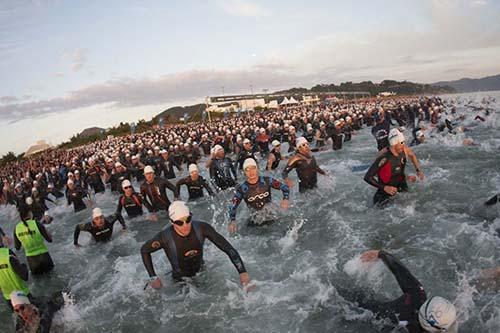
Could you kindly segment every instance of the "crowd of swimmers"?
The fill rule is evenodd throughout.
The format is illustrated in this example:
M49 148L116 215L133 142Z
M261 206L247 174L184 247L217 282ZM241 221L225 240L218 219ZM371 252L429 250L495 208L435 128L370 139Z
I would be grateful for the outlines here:
M172 278L178 280L196 275L203 267L203 244L207 238L229 257L238 273L242 287L251 289L250 277L238 252L215 228L193 216L186 202L197 200L205 195L216 196L222 191L235 191L227 213L227 227L230 235L238 231L237 209L243 200L252 212L261 210L271 202L273 189L281 193L281 208L288 209L291 190L295 185L289 174L295 169L301 194L317 187L319 177L330 177L316 161L314 154L318 151L348 149L354 135L364 127L371 127L378 153L371 165L366 168L365 181L376 189L372 203L383 208L400 192L408 191L408 183L424 180L424 171L411 147L424 143L427 136L456 134L468 130L461 125L467 116L477 121L486 121L491 112L489 105L493 100L485 100L469 114L457 113L457 106L438 97L406 97L380 100L372 99L354 102L346 101L315 105L303 105L226 119L215 122L167 126L158 130L99 141L73 150L56 149L22 161L8 164L0 170L3 187L0 202L17 207L20 219L10 238L0 227L0 288L7 305L16 315L16 329L21 332L37 326L43 332L50 330L52 316L63 304L61 294L57 293L47 298L33 296L27 283L30 271L33 276L50 272L55 266L45 242L54 242L48 227L54 220L49 214L49 206L59 204L63 201L77 212L93 207L90 221L76 225L74 232L74 245L78 247L81 231L88 232L97 243L112 239L114 223L119 222L123 230L127 228L123 212L130 218L141 216L156 222L167 214L170 225L142 245L140 252L149 278L148 285L156 289L162 287L162 281L155 271L151 254L163 248L172 268ZM366 302L356 294L339 286L339 292L381 318L388 318L412 332L442 332L457 329L456 310L452 303L440 296L428 297L423 286L399 260L385 250L371 250L360 255L363 262L382 261L395 276L403 293L401 297L389 303ZM117 207L115 213L105 216L97 204L95 194L110 190L116 197ZM251 226L274 222L272 216L267 219L250 219L246 222ZM28 265L23 264L13 249L24 250ZM406 166L408 160L412 163L416 175L407 175ZM487 205L495 205L499 199L498 195L488 200ZM176 176L185 169L189 172L185 178ZM187 198L182 198L182 186L187 188ZM201 174L204 168L209 172L206 180ZM465 139L464 144L475 144L471 139ZM403 132L409 133L412 140L407 140ZM499 272L490 272L495 279Z

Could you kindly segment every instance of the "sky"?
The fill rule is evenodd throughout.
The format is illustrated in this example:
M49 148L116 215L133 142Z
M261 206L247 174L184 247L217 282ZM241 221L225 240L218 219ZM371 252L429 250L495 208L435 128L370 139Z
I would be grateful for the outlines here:
M239 93L257 92L295 87L311 87L317 84L369 80L379 82L385 79L406 80L424 83L500 74L500 0L366 0L338 1L334 0L302 1L225 0L143 1L61 1L18 1L0 0L0 155L10 151L20 153L40 139L56 145L89 126L107 127L140 119L149 119L169 107L204 102L205 96Z

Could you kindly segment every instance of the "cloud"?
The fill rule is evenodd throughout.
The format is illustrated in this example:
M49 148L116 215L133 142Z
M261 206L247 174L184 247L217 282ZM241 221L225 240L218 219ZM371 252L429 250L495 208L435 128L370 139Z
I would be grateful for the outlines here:
M64 53L62 57L64 59L63 60L67 61L71 64L71 68L73 72L77 72L81 70L86 64L87 62L87 58L88 50L80 48L78 48L73 51ZM56 74L64 74L60 72ZM63 76L61 75L56 75L59 76Z
M71 92L67 96L42 100L23 102L12 100L9 104L0 105L0 119L14 122L23 119L42 116L50 113L67 111L81 108L104 105L114 108L123 108L171 103L178 101L197 99L201 103L205 96L220 94L220 87L224 86L227 93L248 93L252 84L255 92L265 88L270 90L287 88L291 85L298 84L312 85L314 81L312 76L293 74L282 71L260 70L194 70L185 72L166 75L153 79L138 79L124 78L112 80L104 83L90 86Z
M215 4L228 14L235 16L252 17L266 17L272 15L271 11L254 2L249 1L245 0L218 0Z
M9 103L13 103L18 101L18 98L14 96L2 96L4 97L0 97L0 103L5 103L5 104Z

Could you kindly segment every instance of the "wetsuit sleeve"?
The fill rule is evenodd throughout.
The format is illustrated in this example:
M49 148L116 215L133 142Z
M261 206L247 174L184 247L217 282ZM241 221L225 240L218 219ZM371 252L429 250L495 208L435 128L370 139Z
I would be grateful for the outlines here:
M80 231L85 231L90 232L91 228L91 224L89 223L83 223L75 226L74 235L74 245L78 245L78 242Z
M203 235L207 238L221 250L226 253L237 270L239 274L246 272L243 262L239 254L227 240L223 236L216 232L214 228L208 224L202 222L201 224Z
M150 203L148 199L148 198L145 187L146 186L142 186L140 187L141 195L143 198L143 205L147 208L150 213L154 212L153 206Z
M44 226L44 225L37 221L36 223L39 230L42 235L47 242L52 243L52 238L50 234L48 232Z
M42 199L49 201L53 203L55 203L54 200L51 199L47 196L46 196Z
M124 196L121 196L118 201L117 209L116 210L115 214L120 214L120 216L123 208L121 201L122 203L122 197Z
M322 169L321 168L318 164L316 167L317 172L321 174L322 175L326 175L326 172Z
M164 190L166 195L166 191L165 189L167 188L173 192L175 197L176 195L176 186L171 183L171 182L166 179L162 179L163 188L163 192Z
M186 184L186 178L181 178L176 184L176 188L174 196L179 199L180 195L181 186Z
M108 221L113 224L118 220L124 230L125 228L126 230L126 225L123 216L120 214L116 214L116 213L112 215L110 215L107 219Z
M283 171L282 174L282 178L285 179L288 177L289 172L293 170L296 166L296 161L298 161L299 160L293 157L289 160L289 161L287 165Z
M238 186L235 190L234 195L232 199L232 203L231 203L229 212L230 220L231 221L237 220L236 219L236 212L239 205L243 199L243 193L241 189L241 186Z
M274 177L269 177L269 182L272 188L281 190L283 194L283 198L284 200L288 200L289 198L290 191L288 186L285 183L273 178Z
M14 271L22 280L27 281L29 276L29 273L26 265L21 263L12 251L9 250L9 260L12 267Z
M15 229L13 233L14 244L17 251L19 251L21 249L21 245L22 245L15 232Z
M376 177L380 168L388 162L386 160L384 163L385 156L381 154L370 167L367 171L364 177L365 182L381 190L383 190L384 186Z
M151 239L146 242L141 248L141 254L144 265L150 277L156 276L153 265L152 260L151 254L163 248L166 251L168 251L168 247L162 240L161 233L159 233Z
M397 281L400 287L404 293L409 293L414 294L415 292L419 292L423 289L421 284L399 260L392 255L382 250L379 253L379 257L385 264L393 274Z
M230 168L232 172L235 179L236 181L237 177L237 170L236 163L232 161L232 160L228 158L228 163L230 164Z

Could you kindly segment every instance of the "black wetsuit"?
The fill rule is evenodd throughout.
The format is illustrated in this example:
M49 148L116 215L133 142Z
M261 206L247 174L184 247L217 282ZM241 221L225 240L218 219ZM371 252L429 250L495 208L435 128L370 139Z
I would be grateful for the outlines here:
M100 167L98 166L91 166L93 167L89 167L86 173L88 182L90 186L91 186L95 193L98 193L105 192L105 187L103 181L102 183L101 175L102 171Z
M228 188L236 185L236 180L237 176L236 173L236 169L232 161L227 157L220 159L212 159L211 164L209 170L212 181L215 187L220 190L224 190Z
M492 197L487 201L485 203L486 206L491 206L496 204L496 203L500 202L500 194L498 194Z
M127 170L125 171L112 173L107 182L108 183L110 184L111 190L113 192L118 192L122 193L123 192L122 187L121 185L124 180L131 180L131 173Z
M83 200L83 198L87 196L88 194L86 191L79 187L75 186L72 190L68 188L67 191L67 201L68 205L69 205L73 204L75 213L76 212L78 212L87 208Z
M177 182L176 187L176 196L180 198L180 190L182 185L186 185L188 190L189 196L189 200L193 200L204 196L203 191L204 187L210 195L214 195L214 193L210 187L207 182L202 176L198 176L198 180L192 180L190 175L186 177L181 179Z
M52 319L54 315L64 304L64 299L61 292L57 292L50 297L29 297L31 303L37 308L39 312L40 320L39 325L37 330L33 329L26 324L20 315L16 315L16 321L15 325L16 333L32 332L43 333L47 333L51 332Z
M274 149L269 153L274 155L275 159L272 164L271 166L271 170L275 170L279 165L282 156L280 152L276 152ZM266 170L270 170L267 167L266 165Z
M142 203L142 199L139 194L133 192L131 196L121 195L119 199L117 208L116 213L121 215L121 212L123 208L126 210L128 217L133 218L138 216L143 215Z
M64 194L58 190L54 188L47 190L47 195L51 194L52 196L53 194L54 198L58 199L59 198L64 197Z
M285 184L274 178L265 176L260 176L255 184L251 184L247 181L241 184L236 187L229 213L231 222L236 219L236 210L243 199L249 207L254 210L260 210L267 204L271 202L271 188L278 189L282 191L284 199L288 200L289 196L289 187Z
M364 180L371 185L378 189L373 198L373 203L376 204L382 205L386 204L391 196L383 190L385 186L392 186L397 188L399 192L407 191L408 187L406 181L405 173L404 173L407 160L404 151L398 156L394 156L389 148L385 153L381 154L370 167L365 175Z
M180 165L178 165L172 155L169 155L166 160L162 157L159 161L158 165L157 166L157 170L159 170L159 174L163 173L164 177L167 179L172 179L176 177L174 169L175 166L180 172Z
M373 126L371 130L372 134L375 138L377 142L377 147L379 151L383 149L384 148L389 147L389 135L391 122L388 113L386 113L385 116L384 121Z
M345 125L343 129L344 137L344 142L346 142L351 141L352 137L352 127L349 125Z
M172 267L172 277L177 280L183 277L189 277L193 276L203 268L203 245L206 237L221 250L227 254L235 267L240 274L246 272L243 262L238 253L232 246L223 236L216 232L214 228L207 223L193 220L191 231L188 236L183 237L176 233L172 226L162 231L144 244L141 249L142 259L150 277L156 276L152 262L151 253L163 249Z
M334 150L338 150L342 149L343 139L343 134L341 129L334 128L332 131L331 137L332 139L332 149Z
M404 295L392 301L386 302L379 302L372 300L366 300L366 298L362 293L350 290L340 287L337 289L342 296L350 301L357 302L360 307L370 310L380 319L389 319L395 326L399 324L406 324L406 329L411 333L418 333L425 332L420 326L418 318L418 313L421 306L427 299L425 291L422 285L400 261L390 254L384 251L379 251L379 257L394 275Z
M184 157L184 162L186 163L186 167L189 167L190 164L197 164L197 163L201 157L199 153L199 151L190 149L192 150L190 150L185 152Z
M248 150L244 149L239 152L237 160L238 164L238 169L242 171L243 167L244 162L247 158L251 158L255 160L256 161L253 150Z
M314 189L317 185L317 173L325 175L326 173L318 166L314 156L307 156L297 152L288 162L288 164L282 172L282 176L285 180L287 178L290 171L295 168L299 179L299 191L304 192L309 189Z
M78 245L78 241L79 235L81 231L85 231L90 233L96 242L101 242L108 241L111 239L113 231L113 226L116 221L119 221L123 229L127 229L123 217L119 214L114 214L105 218L104 226L101 228L97 228L92 222L83 223L76 225L74 233L74 245Z
M167 196L166 191L167 188L176 194L176 189L174 185L169 181L163 178L159 177L155 177L152 183L150 185L146 180L141 186L140 191L143 198L143 204L147 208L149 212L156 212L160 210L167 210L171 203Z
M210 155L211 147L211 142L209 141L204 141L200 142L199 146L203 151L205 156L206 156Z

